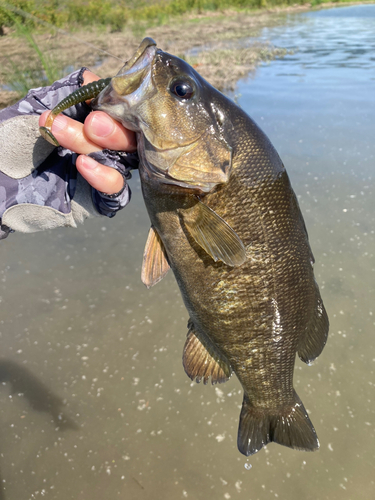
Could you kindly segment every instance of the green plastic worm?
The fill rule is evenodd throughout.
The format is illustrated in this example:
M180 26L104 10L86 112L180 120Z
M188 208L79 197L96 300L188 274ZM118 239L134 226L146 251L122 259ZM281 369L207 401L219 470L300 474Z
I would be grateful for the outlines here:
M39 128L41 134L43 138L55 146L59 146L59 143L52 133L52 125L55 118L58 114L72 106L81 102L94 98L106 87L110 84L112 78L101 79L83 86L75 91L64 99L53 108L46 120L45 126Z

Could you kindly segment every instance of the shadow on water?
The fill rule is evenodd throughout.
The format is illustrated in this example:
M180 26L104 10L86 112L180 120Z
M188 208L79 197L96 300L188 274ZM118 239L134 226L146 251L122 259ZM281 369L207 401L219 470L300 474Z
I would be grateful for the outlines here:
M62 410L64 403L61 398L53 394L51 390L28 370L12 361L4 359L0 361L0 382L8 382L11 386L11 394L22 394L33 410L50 414L54 423L58 428L58 430L64 431L69 429L78 430L79 426L68 416Z
M16 394L21 395L25 398L32 409L39 412L44 412L50 414L54 423L59 431L72 430L78 430L79 426L67 415L62 410L64 402L61 398L57 396L43 383L27 369L10 360L0 359L0 383L10 383L10 395ZM0 500L6 500L4 484L0 470Z

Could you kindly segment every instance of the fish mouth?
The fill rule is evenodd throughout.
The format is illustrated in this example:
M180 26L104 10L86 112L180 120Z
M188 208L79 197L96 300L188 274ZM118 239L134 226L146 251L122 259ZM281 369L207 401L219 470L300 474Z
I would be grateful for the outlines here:
M156 43L151 37L147 37L142 40L140 45L134 55L126 62L124 66L119 72L116 76L118 77L123 76L129 72L133 71L137 71L139 68L139 64L144 66L147 61L149 55L153 52L152 61L156 51ZM154 47L153 51L149 49L152 47Z
M148 37L143 40L135 53L125 64L116 76L112 78L111 83L92 101L91 105L92 109L104 111L115 119L121 122L126 128L136 131L141 131L135 120L135 112L138 104L142 102L152 89L151 73L157 50L155 41L152 38Z
M138 88L142 86L143 81L151 70L153 62L155 58L156 50L156 43L152 38L148 37L143 40L135 53L130 60L126 62L124 66L114 78L113 78L111 83L114 89L119 95L126 96L135 92Z

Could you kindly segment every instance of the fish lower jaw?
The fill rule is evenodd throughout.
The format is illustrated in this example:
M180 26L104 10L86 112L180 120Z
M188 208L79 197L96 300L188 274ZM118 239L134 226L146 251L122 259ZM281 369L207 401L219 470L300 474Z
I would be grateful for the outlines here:
M126 118L126 113L124 113L124 103L112 104L104 102L99 98L96 102L92 104L93 111L102 111L106 113L110 116L117 121L121 122L127 128L134 131L134 125L131 120Z

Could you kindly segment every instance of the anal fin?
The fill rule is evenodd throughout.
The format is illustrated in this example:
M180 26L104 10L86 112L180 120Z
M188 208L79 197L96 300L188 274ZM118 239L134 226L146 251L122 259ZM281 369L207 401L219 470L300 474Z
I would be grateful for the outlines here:
M167 258L163 243L158 234L153 227L151 227L148 236L145 247L142 266L141 279L148 289L153 286L163 279L170 267Z
M181 212L182 219L189 232L197 243L212 257L215 262L219 260L232 267L239 266L243 264L246 259L246 250L244 244L235 232L218 214L200 201L189 209Z
M233 371L229 363L214 344L201 336L198 336L190 319L188 324L189 330L183 352L183 365L186 373L190 378L198 383L202 380L206 385L210 377L213 385L217 383L223 383L229 379Z

